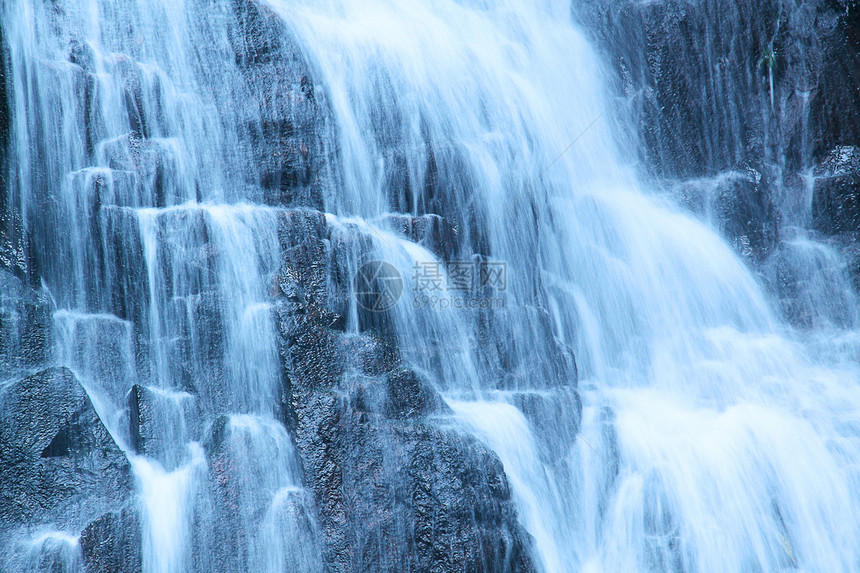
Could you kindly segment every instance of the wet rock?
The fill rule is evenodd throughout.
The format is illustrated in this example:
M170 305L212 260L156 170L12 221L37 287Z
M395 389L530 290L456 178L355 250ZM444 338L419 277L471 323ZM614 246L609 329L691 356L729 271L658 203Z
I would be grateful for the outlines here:
M126 95L129 112L134 119L132 132L119 137L99 142L95 152L101 163L107 165L113 172L126 179L114 179L118 183L125 186L126 193L113 193L106 199L101 201L106 205L117 204L122 206L145 207L164 207L184 202L188 198L179 194L183 191L178 183L180 180L179 151L172 140L145 139L146 134L144 125L146 114L140 101L143 96L139 92L136 96ZM129 206L122 203L133 198L136 200ZM133 89L140 90L139 85Z
M758 170L749 167L742 171L733 171L719 174L715 177L684 181L674 188L675 197L684 205L712 224L735 250L740 255L755 264L760 264L776 247L779 237L779 216L770 194L770 190L764 177Z
M38 292L28 287L18 278L6 271L0 269L0 376L7 376L13 373L37 368L46 364L50 357L52 338L52 305L44 293Z
M418 376L414 371L402 367L386 374L386 399L383 412L386 417L393 419L415 418L431 414L449 411L447 405L429 384Z
M278 217L278 234L283 260L278 286L280 295L312 300L320 304L326 304L329 293L328 285L329 270L327 249L328 230L324 214L316 211L288 210L280 213ZM298 269L301 269L301 284L298 283L299 276ZM294 289L301 288L301 296Z
M145 455L158 461L167 471L171 471L181 465L187 460L188 454L186 445L188 441L197 436L198 414L194 397L186 393L158 390L135 384L125 398L129 412L129 433L131 445L138 454Z
M18 207L9 203L10 197L0 194L0 207L4 208L0 216L0 270L6 270L11 272L16 276L25 280L32 285L36 282L34 274L34 263L30 257L28 245L29 237L24 228ZM6 170L0 166L0 178L6 175Z
M322 536L324 561L329 571L534 571L528 552L530 539L518 524L507 481L500 460L476 439L448 426L445 421L450 411L436 391L404 363L393 345L370 335L347 335L333 330L286 302L278 313L280 347L285 369L284 417L290 427L300 455L308 487L314 492Z
M128 499L133 489L130 467L126 458L102 423L82 386L66 368L52 368L8 385L0 390L0 416L5 422L0 428L0 470L5 490L0 502L0 521L6 525L47 521L73 531L80 530L85 524L106 512L117 509Z
M79 541L87 573L139 573L143 571L141 526L137 510L129 506L119 510L106 513L88 525L82 532Z
M856 253L854 249L820 243L799 235L782 242L762 267L762 275L779 304L785 319L799 328L832 327L846 328L856 323L860 316L856 297L851 288L852 278L856 286L857 278Z
M219 416L209 428L203 445L208 464L206 501L195 509L195 543L194 560L198 570L237 571L259 570L273 565L270 559L279 559L287 571L311 573L322 569L319 559L319 539L314 520L313 497L298 485L298 469L293 447L288 434L281 423L264 416ZM276 554L270 551L272 542L283 550Z
M19 265L24 258L24 254L21 250L21 234L20 215L13 207L9 190L11 174L10 155L10 137L11 117L9 84L11 79L9 75L10 65L4 27L0 22L0 267L10 268Z
M11 141L12 110L10 105L12 94L9 89L11 80L8 49L2 24L0 24L0 270L9 270L20 278L29 278L30 285L36 283L27 247L28 237L22 222L19 203L14 199L10 185L12 184Z
M532 428L533 434L545 446L541 452L544 462L552 464L559 464L563 461L553 455L552 444L558 444L560 439L564 442L572 443L576 440L579 429L582 407L578 392L571 387L552 390L532 392L526 391L516 392L511 395L511 401L523 414Z
M815 158L825 157L836 145L856 145L860 140L860 51L860 8L854 0L828 0L825 4L829 9L830 25L824 40L826 46L821 73L822 77L811 105L810 125L812 132L813 153Z
M92 48L88 43L76 38L70 42L68 56L70 62L79 66L88 73L96 73L96 57Z
M457 229L447 221L438 215L432 214L424 215L419 217L406 215L395 214L386 216L385 221L397 232L412 241L419 244L437 256L440 260L452 260L456 255L458 249L457 236Z
M687 3L675 0L644 2L621 0L613 2L587 2L574 8L615 67L618 90L627 98L631 117L641 126L647 163L658 175L671 178L710 175L735 168L745 162L779 164L791 171L800 170L821 148L820 142L808 148L809 135L823 132L832 134L819 140L845 137L836 127L850 109L848 124L857 116L856 80L851 86L851 76L844 68L856 65L856 53L848 58L850 18L832 2L821 0L799 4L778 0Z
M324 143L329 140L331 120L324 93L315 89L309 67L299 47L292 38L283 20L264 4L255 0L234 0L233 7L235 22L231 29L230 38L235 54L236 62L248 92L249 117L244 134L249 144L251 172L258 174L256 184L263 188L265 202L273 206L323 208L329 178L327 158L331 152Z
M719 189L713 209L721 232L739 254L758 262L762 261L774 248L778 239L778 224L779 220L776 209L768 195L766 186L760 173L750 168L738 176L731 178Z
M575 356L571 348L557 339L554 334L552 319L546 309L536 306L524 305L492 310L481 311L477 354L485 361L485 368L496 373L500 389L517 390L540 388L576 388L578 381L578 371ZM527 335L511 336L510 330L512 324L526 325ZM570 413L578 420L580 415L578 409Z
M832 150L817 169L813 197L813 227L826 235L839 237L846 242L854 242L860 239L860 149L853 146L841 146Z
M4 185L6 181L6 155L7 151L6 144L8 144L10 120L9 99L8 89L10 64L9 59L9 53L4 26L0 23L0 158L3 169L2 177L0 180ZM5 187L0 187L0 197L5 195Z

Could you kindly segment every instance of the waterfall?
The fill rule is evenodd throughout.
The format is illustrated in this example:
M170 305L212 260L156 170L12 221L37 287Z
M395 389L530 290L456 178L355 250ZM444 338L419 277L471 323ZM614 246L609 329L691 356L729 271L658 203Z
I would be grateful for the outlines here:
M283 326L314 320L314 343L325 350L325 336L344 341L324 360L351 365L368 335L393 346L420 388L410 400L441 403L418 424L473 440L500 462L534 568L543 572L856 571L860 566L860 377L857 297L845 276L843 255L795 222L780 263L803 283L798 298L811 317L805 330L786 321L766 280L724 235L712 213L694 213L638 162L643 141L612 84L611 71L566 0L212 0L5 0L0 6L9 61L11 174L7 202L21 211L42 293L52 302L52 365L70 368L129 465L135 492L117 514L132 510L143 572L409 570L406 559L335 568L332 559L365 559L355 546L365 533L332 531L349 522L338 511L369 515L367 530L386 519L338 481L338 506L322 496L311 476L335 464L308 448L308 408L362 401L336 383L327 401L299 404L291 390L304 373L290 362L290 348L307 332ZM72 514L64 527L14 530L32 570L84 571L85 520ZM405 487L401 425L381 434L379 458L335 471L372 474L373 485ZM385 556L418 553L413 540L399 521L376 550ZM329 372L363 388L373 376L312 361L323 387ZM704 194L739 173L692 182ZM486 558L487 570L510 570L512 557ZM379 414L373 405L355 407L355 419ZM774 110L774 69L770 61L768 106ZM350 428L346 413L329 425Z
M14 72L14 175L24 218L37 242L43 280L56 302L56 360L77 374L108 429L129 457L137 486L142 534L142 570L155 573L247 567L254 571L314 568L313 546L290 521L291 511L304 503L295 451L283 426L274 416L280 369L268 295L271 276L279 267L277 211L261 203L260 188L251 189L233 173L242 169L234 125L243 121L223 108L227 93L245 90L235 68L216 82L212 58L227 60L225 19L233 10L227 2L212 7L173 2L80 2L58 3L5 2L3 15ZM217 562L218 543L233 543L228 562ZM241 510L225 515L218 496L228 496ZM212 53L196 54L197 46L212 43ZM272 531L277 523L288 532Z
M405 208L414 213L435 212L458 221L463 232L484 234L463 248L507 261L509 307L486 337L494 344L510 336L507 360L516 370L534 358L552 361L558 341L575 349L583 407L580 439L527 421L516 407L519 392L546 392L543 372L523 367L512 389L502 387L477 338L480 326L474 316L462 312L451 326L444 309L429 317L404 304L395 308L400 344L420 356L428 348L457 414L498 453L510 478L523 524L533 536L545 571L770 571L795 568L811 571L849 571L857 567L858 447L851 420L858 410L857 369L847 357L824 359L776 316L757 279L712 229L682 212L636 175L633 152L612 132L622 128L600 61L571 20L566 2L390 2L385 0L293 3L271 1L304 42L333 100L345 182L334 199L335 208L370 219L404 209L392 197L391 172L406 180L412 195ZM832 316L853 317L857 299L840 282L810 285L809 294L835 305ZM378 256L394 263L404 260L395 242L377 233ZM551 328L542 333L527 308L538 307L550 314ZM815 257L799 255L791 258L818 278ZM825 249L798 243L798 251ZM575 407L559 414L576 419ZM415 261L400 266L404 276Z

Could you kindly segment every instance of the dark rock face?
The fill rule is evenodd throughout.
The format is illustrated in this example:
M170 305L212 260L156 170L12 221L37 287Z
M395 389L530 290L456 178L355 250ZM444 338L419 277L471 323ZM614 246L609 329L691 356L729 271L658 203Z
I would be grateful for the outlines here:
M850 260L851 272L859 284L853 235L857 233L855 200L856 180L845 166L834 170L833 163L850 161L853 153L845 150L860 143L860 9L854 0L821 0L799 3L777 0L754 2L746 0L687 2L672 0L641 2L619 0L575 4L573 9L611 62L616 88L628 103L626 111L641 135L643 161L657 181L679 192L680 202L710 222L765 279L774 294L783 304L785 318L801 326L811 324L814 304L797 302L817 295L809 288L819 257L806 270L790 260L797 246L785 243L796 236L795 228L812 229L841 247Z
M5 376L22 371L37 368L46 364L50 357L52 340L52 306L45 295L28 287L19 279L7 271L0 270L0 376Z
M860 140L860 58L860 5L854 0L830 0L825 4L831 9L830 34L826 36L826 50L823 60L822 81L811 106L811 123L815 158L820 158L830 153L834 147L842 145L857 145Z
M526 552L525 533L518 527L506 478L498 458L475 440L433 418L444 415L448 409L437 394L397 360L386 371L384 343L365 337L349 340L316 323L301 321L290 329L289 321L282 322L286 336L295 340L285 345L290 369L287 408L304 465L307 481L316 494L324 536L326 561L334 571L524 571L533 570ZM371 365L362 367L348 360L350 354Z
M659 175L670 178L708 175L734 168L745 161L775 165L785 158L788 171L802 168L810 160L807 126L845 117L847 110L857 111L856 84L844 68L856 67L856 54L847 58L856 11L822 0L797 5L779 0L688 3L672 0L642 3L622 0L608 3L588 3L576 11L614 63L620 89L624 91L643 135L648 162ZM842 121L846 131L838 138L857 135ZM816 154L827 150L817 143Z
M763 262L777 246L779 239L779 215L767 191L767 184L761 173L750 167L742 171L731 171L714 177L685 181L676 185L674 195L680 203L714 225L741 256L756 264Z
M0 455L3 471L3 483L9 488L0 511L6 524L25 521L35 515L45 516L52 515L84 519L119 505L125 500L131 488L130 468L125 457L99 419L83 388L70 371L63 369L50 369L4 387L0 394L0 407L4 424L0 431ZM79 506L80 501L90 498L89 502Z
M508 483L500 461L492 452L452 424L448 407L438 393L402 360L396 347L374 334L349 335L332 328L338 317L323 305L326 295L314 271L325 263L309 261L310 249L285 250L285 271L279 280L282 296L276 310L285 371L283 401L284 418L295 439L308 487L314 492L323 542L323 558L328 571L533 571L528 551L529 539L516 520ZM325 237L325 227L316 225L313 239L305 238L305 244ZM283 237L289 237L289 225L284 226Z
M442 260L452 260L458 253L457 228L440 216L433 214L418 217L403 215L388 215L385 220L394 230L425 248Z
M841 146L834 149L818 167L813 202L813 225L815 229L829 236L837 236L846 241L853 242L860 239L860 149L853 146Z
M71 531L78 531L91 521L106 513L119 510L130 498L133 488L130 467L127 460L99 419L85 391L69 370L54 367L6 386L0 392L0 418L5 422L0 428L0 480L3 484L4 494L0 499L0 537L4 538L3 545L12 548L11 536L16 528L44 523ZM97 538L100 532L94 532L90 537Z
M88 525L81 534L79 541L87 573L140 573L143 569L141 547L141 532L139 520L136 510L128 507L118 511L107 513Z
M856 290L860 293L860 149L855 146L838 146L824 159L816 170L814 190L812 200L812 227L823 235L833 239L834 243L842 248L848 262L848 273Z
M34 266L28 247L28 236L23 226L19 205L16 199L17 194L11 193L14 182L11 171L10 136L12 116L10 106L11 101L9 53L2 22L0 25L0 270L5 270L26 281L29 286L38 283Z
M300 50L287 32L284 21L263 4L255 0L234 0L235 24L230 39L235 51L236 63L245 81L251 101L251 119L247 123L244 136L248 139L252 162L259 179L249 183L262 185L265 202L274 206L291 207L302 206L323 210L326 187L327 158L330 152L326 147L330 126L325 94L316 90L311 74Z

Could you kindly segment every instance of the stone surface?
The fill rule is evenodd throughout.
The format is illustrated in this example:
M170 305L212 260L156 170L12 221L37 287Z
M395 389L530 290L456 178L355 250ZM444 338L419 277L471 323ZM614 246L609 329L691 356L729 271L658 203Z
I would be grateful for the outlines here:
M134 487L128 461L100 420L83 387L67 369L52 368L0 388L0 418L4 422L0 429L0 480L4 485L4 494L0 500L0 521L5 526L49 522L66 530L77 531L102 514L119 508L129 497Z
M144 455L158 461L166 470L172 471L188 460L187 442L199 436L199 416L195 399L191 394L158 390L135 384L126 396L128 411L130 444L136 453Z
M800 3L777 0L762 2L739 0L692 3L676 0L661 0L643 3L626 0L608 2L586 2L573 8L577 17L585 22L601 50L608 56L616 73L617 88L627 97L631 116L640 125L648 166L662 176L672 178L714 174L734 168L745 161L770 165L791 171L808 166L809 160L826 152L833 145L856 137L857 97L857 11L828 0Z
M689 180L678 183L673 190L675 198L683 205L713 225L725 238L738 254L753 263L758 264L765 260L776 247L779 240L779 214L768 192L768 185L761 173L750 166L743 170L722 173L714 177Z
M445 261L452 260L458 252L457 228L438 215L430 214L419 217L399 214L390 214L385 217L385 221L397 232L412 241L419 244L431 252L438 258Z
M117 511L106 513L88 525L82 532L79 541L87 573L138 573L143 572L141 526L136 510L129 506Z
M0 270L10 271L16 276L23 279L31 286L38 284L35 265L32 259L28 243L29 238L23 226L19 204L13 189L15 183L12 172L11 141L11 109L12 97L9 55L3 24L0 22Z
M17 372L33 369L45 365L50 358L52 339L52 306L46 295L29 287L20 279L5 270L0 270L0 377L5 377Z
M313 495L299 485L301 478L292 444L282 424L269 418L256 416L218 416L208 428L203 444L208 467L204 481L206 494L200 497L194 510L193 555L195 570L233 572L251 571L274 567L297 573L314 573L322 570ZM266 553L276 546L282 550L276 553Z
M829 236L837 236L848 242L860 241L860 148L853 146L839 146L832 150L817 169L813 198L813 228Z
M264 191L264 201L272 206L323 208L330 177L327 158L332 152L325 143L332 140L330 114L323 90L317 90L302 52L292 39L283 20L263 3L256 0L235 0L233 4L235 23L231 27L230 39L238 66L248 93L248 102L238 102L249 106L249 117L242 136L247 139L250 156L251 173L257 173L257 180L248 182L260 185Z
M860 7L855 0L817 0L799 3L786 0L707 0L702 2L613 0L608 2L588 0L571 8L609 62L615 90L626 104L622 112L638 128L641 159L657 185L673 189L679 202L713 225L762 278L788 321L804 328L822 322L838 325L851 324L854 304L844 276L849 275L856 290L860 285L860 212L857 201L856 147L860 144ZM838 255L827 252L836 246Z
M296 255L308 255L309 250L285 251L285 266L291 270L279 279L281 296L276 309L284 368L283 413L300 455L307 487L314 493L323 543L323 559L328 571L534 571L529 554L530 538L517 522L507 479L497 456L453 424L448 407L431 385L403 361L394 345L370 331L352 336L333 328L337 315L321 304L323 293L314 269L324 262L297 266ZM317 227L318 237L326 231Z
M830 10L829 34L825 36L825 50L822 69L822 80L812 102L810 123L813 137L814 157L818 159L828 155L835 146L860 144L860 48L860 5L854 0L828 0L825 4Z

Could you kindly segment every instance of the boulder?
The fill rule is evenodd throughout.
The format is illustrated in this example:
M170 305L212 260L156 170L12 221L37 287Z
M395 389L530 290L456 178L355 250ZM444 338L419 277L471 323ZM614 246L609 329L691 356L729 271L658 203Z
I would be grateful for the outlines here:
M81 534L79 541L87 573L139 573L143 572L142 553L142 540L140 520L136 510L132 507L125 507L121 509L104 514L85 527Z
M133 491L131 468L125 455L102 423L85 390L68 369L51 368L3 387L0 391L0 417L4 422L0 429L0 480L4 485L4 494L0 499L0 520L4 525L49 523L70 531L79 531L88 523L105 513L117 510L129 499Z
M331 329L327 311L309 303L281 302L277 312L284 369L283 415L291 431L301 459L306 485L314 493L323 546L323 561L329 571L534 571L529 552L531 539L518 523L507 480L500 459L474 437L463 433L451 421L449 408L431 385L403 361L395 347L383 338L370 334L350 335Z

